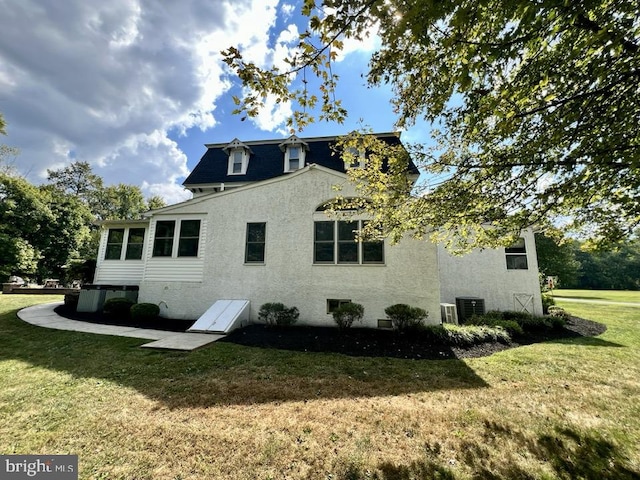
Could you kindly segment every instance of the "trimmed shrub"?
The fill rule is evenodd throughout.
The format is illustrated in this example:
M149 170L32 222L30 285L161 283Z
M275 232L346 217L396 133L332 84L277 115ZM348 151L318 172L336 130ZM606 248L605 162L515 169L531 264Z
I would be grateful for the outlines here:
M150 303L138 303L140 304L135 304L130 307L130 315L132 320L141 322L152 321L156 319L159 315L160 309L158 305Z
M129 317L131 307L136 303L127 298L121 297L107 299L104 303L103 308L103 313L111 316L122 317Z
M351 327L353 323L357 321L360 322L364 314L364 308L361 304L349 302L342 305L333 312L333 318L340 330L343 330Z
M406 331L420 329L428 316L428 312L423 309L418 307L414 307L404 304L395 304L384 309L387 316L391 321L394 328L399 331Z
M293 325L297 321L299 314L297 307L287 308L283 303L265 303L260 308L258 316L261 321L270 326L286 326Z

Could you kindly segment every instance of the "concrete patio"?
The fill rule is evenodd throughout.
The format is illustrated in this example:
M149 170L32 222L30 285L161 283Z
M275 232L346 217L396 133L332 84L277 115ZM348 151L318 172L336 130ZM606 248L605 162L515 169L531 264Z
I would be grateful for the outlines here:
M190 351L214 342L225 336L223 335L198 333L185 333L120 326L98 324L68 319L60 316L53 310L62 303L62 301L32 306L19 311L17 316L22 320L36 326L47 328L97 334L147 339L152 341L140 346L144 348L151 348Z

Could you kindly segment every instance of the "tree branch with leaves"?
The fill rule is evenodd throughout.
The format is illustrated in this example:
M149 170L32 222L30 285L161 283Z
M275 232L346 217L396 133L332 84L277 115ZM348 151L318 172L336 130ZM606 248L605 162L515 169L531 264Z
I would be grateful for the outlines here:
M236 101L239 113L256 116L268 94L298 106L288 123L299 131L316 119L341 123L347 114L337 97L339 81L330 68L345 39L360 39L375 29L382 45L371 57L367 79L369 86L392 85L397 128L405 129L420 119L434 123L434 147L409 147L427 179L440 179L408 192L402 180L393 178L406 170L406 155L388 159L389 165L398 163L398 168L375 172L376 162L370 162L364 171L349 171L363 195L374 195L368 206L385 234L397 239L407 232L420 236L430 234L461 248L507 244L520 229L536 224L540 228L563 219L563 229L587 235L598 245L608 245L632 233L640 223L640 10L634 1L567 2L558 0L484 0L448 2L425 0L328 0L321 3L305 0L301 13L309 18L309 29L300 35L297 53L288 60L289 70L261 69L244 59L236 47L223 52L227 64L236 72L249 93ZM309 74L320 79L319 98L306 87Z

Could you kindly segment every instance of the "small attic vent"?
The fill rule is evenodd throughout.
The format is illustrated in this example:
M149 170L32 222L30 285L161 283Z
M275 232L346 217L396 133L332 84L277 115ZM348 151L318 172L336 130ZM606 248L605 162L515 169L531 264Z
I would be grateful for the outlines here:
M485 314L485 306L484 299L476 297L456 297L456 303L458 318L461 323L463 323L469 318L474 315L481 315Z

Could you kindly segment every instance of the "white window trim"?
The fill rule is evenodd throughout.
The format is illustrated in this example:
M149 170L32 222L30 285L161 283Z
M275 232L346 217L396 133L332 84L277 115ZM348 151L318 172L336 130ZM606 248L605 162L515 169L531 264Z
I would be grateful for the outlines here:
M285 157L284 172L292 172L302 168L305 166L305 154L306 152L303 144L292 144L286 146ZM299 165L297 169L292 169L290 165L290 152L292 147L294 148L298 148L299 153L298 162L299 160Z
M145 256L149 228L141 226L137 227L111 227L107 228L105 240L105 248L102 256L102 260L108 262L124 261L129 262L141 262ZM126 259L126 254L129 242L129 231L132 229L144 229L144 239L142 245L142 254L140 259ZM112 230L117 230L119 229L124 229L123 241L121 245L120 258L118 259L107 259L106 257L108 244L109 232Z
M234 148L229 151L228 166L227 175L245 175L248 167L249 153L245 148ZM234 160L234 155L237 151L242 153L242 164L240 172L233 172Z
M154 256L154 248L156 236L156 225L154 225L153 238L150 239L151 243L151 259L178 259L182 260L199 259L202 257L203 240L202 233L204 221L202 218L192 217L186 217L188 218L170 219L158 219L157 221L175 221L174 235L172 241L172 252L171 256ZM198 239L198 250L196 256L178 256L179 243L180 239L180 235L182 228L182 222L190 220L200 220L200 229Z
M342 221L352 221L358 223L358 229L362 228L363 222L370 221L366 219L334 220L324 218L314 218L313 224L315 229L315 223L319 221L329 222L333 223L333 262L315 262L315 231L314 234L314 255L312 264L318 266L349 266L353 267L374 266L386 266L387 260L387 247L385 239L381 240L383 246L381 262L366 262L363 260L364 256L363 249L366 242L358 241L358 258L357 262L341 262L338 260L339 250L339 241L338 236L339 232L338 223Z

